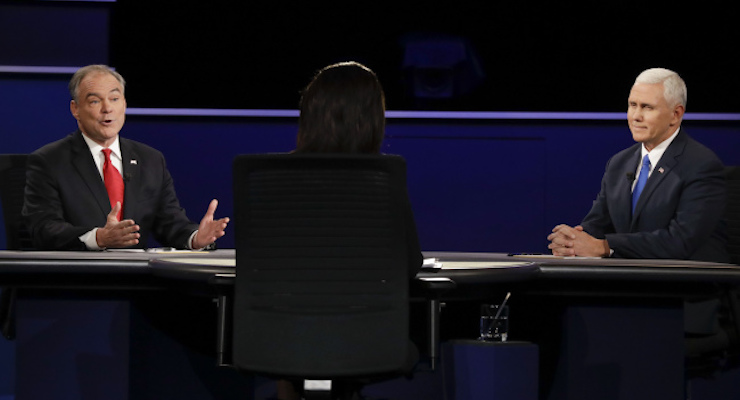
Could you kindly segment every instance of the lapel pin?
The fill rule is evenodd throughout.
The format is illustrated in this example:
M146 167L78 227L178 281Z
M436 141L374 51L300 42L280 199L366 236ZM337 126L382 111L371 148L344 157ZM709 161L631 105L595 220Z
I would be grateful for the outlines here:
M660 167L658 170L658 172L662 174L663 172L664 174L664 168Z
M130 164L135 165L139 164L137 162L137 160L132 159L131 161L130 159Z

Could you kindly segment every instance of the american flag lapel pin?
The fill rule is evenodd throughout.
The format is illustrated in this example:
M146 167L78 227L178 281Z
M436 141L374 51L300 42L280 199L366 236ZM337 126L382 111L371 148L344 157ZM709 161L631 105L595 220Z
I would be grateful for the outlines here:
M130 164L135 165L137 165L137 163L138 165L137 160L133 159L131 161L130 159Z
M663 167L660 167L658 170L659 173L663 174L665 170L664 169Z

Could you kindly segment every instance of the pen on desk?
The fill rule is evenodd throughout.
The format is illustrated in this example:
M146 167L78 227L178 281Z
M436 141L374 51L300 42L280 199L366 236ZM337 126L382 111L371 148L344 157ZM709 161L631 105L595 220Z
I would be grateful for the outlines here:
M175 250L175 248L171 247L162 247L158 248L147 248L146 251L149 252L170 252Z
M509 298L511 294L510 292L507 292L505 298L502 303L498 308L498 310L493 319L495 321L497 321L498 320L501 313Z

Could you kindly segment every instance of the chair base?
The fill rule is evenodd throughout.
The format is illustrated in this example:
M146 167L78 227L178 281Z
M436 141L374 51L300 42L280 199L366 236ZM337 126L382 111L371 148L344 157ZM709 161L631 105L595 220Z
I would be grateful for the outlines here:
M361 385L349 382L337 381L327 381L323 380L319 381L315 380L305 380L303 398L305 400L361 400L362 398L360 391Z

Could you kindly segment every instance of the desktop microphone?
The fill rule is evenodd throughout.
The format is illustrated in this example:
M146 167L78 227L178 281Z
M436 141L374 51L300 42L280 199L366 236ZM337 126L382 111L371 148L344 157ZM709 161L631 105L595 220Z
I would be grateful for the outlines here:
M630 183L634 182L635 178L636 178L636 174L632 172L628 172L627 174L626 172L626 177Z

